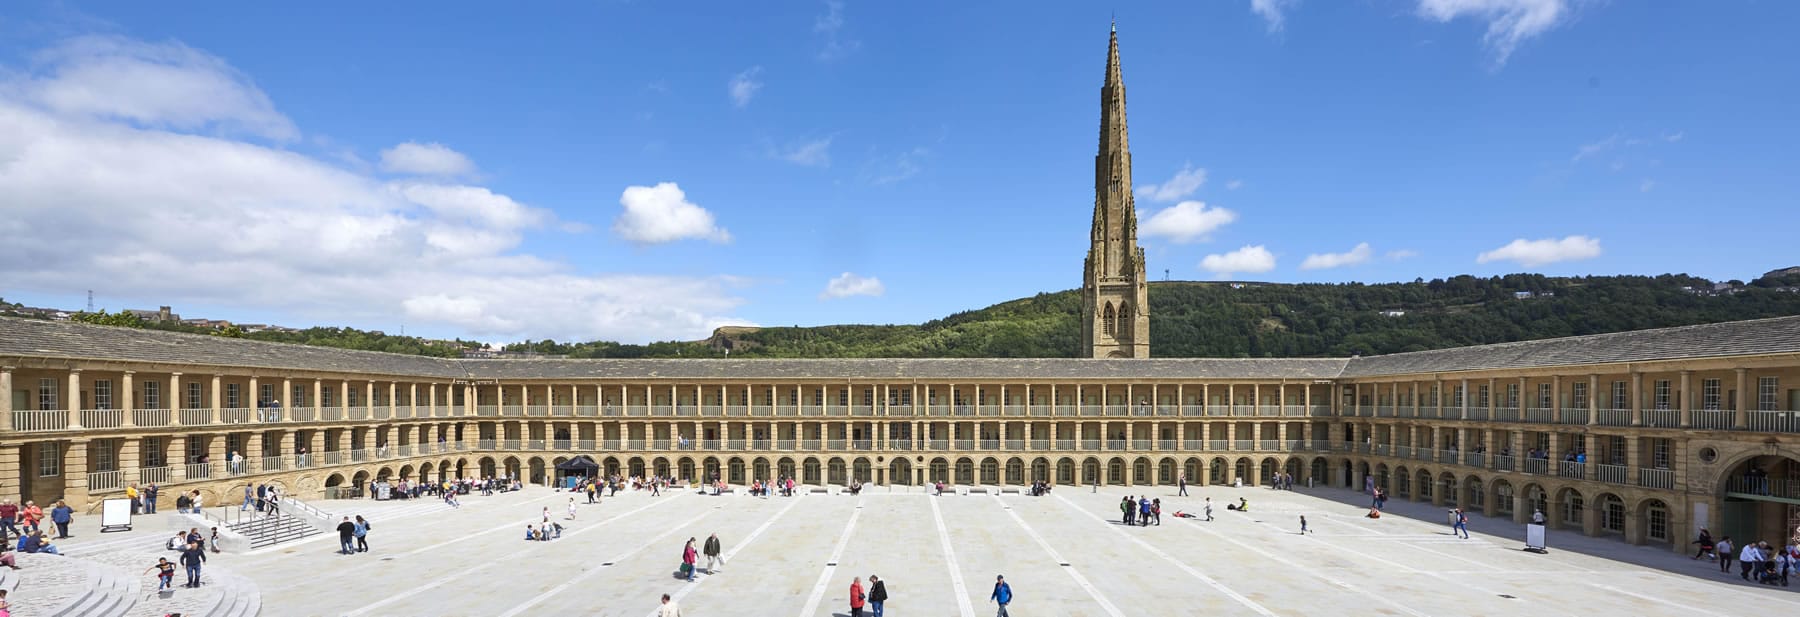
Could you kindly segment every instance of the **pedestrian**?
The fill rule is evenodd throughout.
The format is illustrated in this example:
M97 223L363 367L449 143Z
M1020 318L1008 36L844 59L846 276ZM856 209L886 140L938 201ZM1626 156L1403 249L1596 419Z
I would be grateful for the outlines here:
M30 533L39 531L43 513L40 507L36 505L34 501L28 500L25 504L21 514L25 532Z
M1702 556L1708 556L1711 560L1711 554L1715 546L1709 530L1702 528L1699 532L1697 540L1692 543L1699 546L1698 552L1691 559L1696 560Z
M209 541L212 553L221 553L220 544L220 533L218 527L211 527L211 536Z
M58 500L53 508L51 512L51 519L57 528L58 534L58 539L65 539L71 537L68 533L68 528L72 521L73 509L62 500Z
M355 525L353 533L356 539L357 546L356 552L366 552L369 550L366 538L368 532L372 526L362 516L358 515L355 518Z
M682 554L682 570L685 575L688 582L695 582L695 577L694 573L697 563L697 552L695 548L696 539L691 536L684 546Z
M1155 525L1160 526L1160 517L1161 511L1160 498L1152 500L1150 513L1155 522Z
M1304 535L1310 532L1306 518L1303 514L1299 516L1300 534Z
M853 581L850 587L849 598L850 613L851 617L863 617L863 609L866 603L866 596L859 577L853 577Z
M1122 523L1130 526L1133 522L1133 516L1135 509L1134 505L1130 496L1125 496L1122 501L1120 507L1122 514Z
M137 515L142 513L140 495L138 490L136 484L131 484L126 487L125 491L126 497L129 501L132 515Z
M1012 591L1002 575L997 575L995 584L990 599L998 604L998 611L996 617L1008 617L1007 607L1013 599Z
M1731 567L1731 563L1737 554L1733 552L1735 545L1729 535L1725 535L1716 543L1715 548L1717 554L1721 572L1729 573Z
M576 520L576 507L575 498L572 497L568 499L567 510L568 520Z
M1459 535L1464 539L1469 539L1467 528L1467 515L1461 508L1452 510L1453 522L1453 535Z
M172 580L175 570L176 564L168 561L166 557L159 557L158 562L151 567L146 573L156 572L160 581L156 591L160 591L172 588Z
M665 593L661 597L661 603L657 613L657 617L681 617L681 612L676 601L672 600L670 595Z
M1187 483L1187 479L1185 473L1182 473L1178 479L1178 496L1188 496Z
M707 560L707 570L709 575L718 573L718 566L723 564L723 560L721 556L721 543L716 534L709 535L709 539L705 541L703 551Z
M354 553L353 544L352 544L357 525L352 522L349 516L345 516L340 524L336 528L340 537L340 554L348 555Z
M0 544L11 544L10 535L22 535L16 524L20 510L9 498L0 501Z
M187 583L183 586L191 588L197 588L201 586L201 568L206 559L205 550L197 543L190 543L179 558L181 563L185 568L187 576Z
M1535 509L1532 518L1532 524L1543 525L1547 521L1541 509Z
M872 617L883 617L884 604L888 597L884 582L877 575L871 575L869 578L871 585L868 594L868 601Z
M1213 507L1210 500L1210 496L1209 498L1205 498L1204 509L1205 520L1210 522L1214 520L1213 513Z
M1140 497L1139 502L1139 526L1148 526L1150 522L1151 512L1151 501L1146 497Z
M1757 542L1745 542L1738 557L1740 564L1741 577L1746 580L1750 580L1750 572L1759 571L1763 555Z
M254 502L254 489L252 485L246 484L244 488L243 501L240 507L240 512L247 511Z
M160 490L157 484L151 483L142 491L144 512L147 514L152 514L156 513L157 507L157 501Z

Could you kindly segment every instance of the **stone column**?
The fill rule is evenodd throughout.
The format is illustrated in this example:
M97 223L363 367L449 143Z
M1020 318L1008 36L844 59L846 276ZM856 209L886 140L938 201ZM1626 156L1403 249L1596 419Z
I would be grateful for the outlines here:
M1587 424L1592 426L1597 424L1599 394L1598 385L1598 374L1589 373L1588 377L1587 396Z
M70 441L63 462L64 491L63 499L78 512L86 510L89 496L88 479L88 439L75 439ZM79 398L72 392L71 399Z
M1681 426L1685 428L1694 426L1692 405L1690 404L1691 398L1690 384L1692 371L1684 370L1679 372L1679 389L1676 395L1681 421Z
M227 478L228 463L227 458L228 452L226 435L210 434L205 436L207 457L212 479Z
M259 378L253 375L249 378L248 385L248 395L250 402L248 406L252 409L261 409L262 398L260 397ZM240 406L244 404L240 399Z
M139 483L140 470L142 466L141 455L141 437L127 437L120 440L120 447L116 458L121 475L122 486L131 486Z
M388 395L389 418L394 418L399 417L397 400L398 386L398 382L389 382Z
M269 471L262 468L263 444L262 432L256 431L250 433L244 446L245 450L242 454L246 462L243 471L250 473Z
M307 406L314 408L314 420L323 420L323 380L314 378L313 383L313 390L312 397Z
M222 381L223 375L215 373L212 377L210 390L209 392L210 408L207 415L209 424L217 425L221 423L220 411L223 406L223 395Z
M1643 417L1642 410L1642 374L1632 368L1629 372L1630 384L1629 403L1631 407L1631 411L1633 426L1641 426Z
M12 413L15 409L15 402L13 398L13 366L0 366L0 433L6 433L12 431L14 426ZM9 447L0 452L1 459L9 452L15 461L18 455L17 448ZM18 488L7 489L0 485L0 496L11 496L12 492L16 492ZM8 474L6 469L0 466L0 477L23 477L17 474Z
M79 430L83 428L80 419L80 405L81 369L72 369L69 374L67 399L65 405L69 415L68 428L72 430ZM84 474L81 480L85 488L86 479ZM85 448L85 441L82 447ZM83 463L85 467L85 458Z
M1735 371L1736 383L1736 394L1735 421L1733 426L1741 430L1750 426L1750 411L1752 398L1756 394L1749 390L1748 369L1738 367Z

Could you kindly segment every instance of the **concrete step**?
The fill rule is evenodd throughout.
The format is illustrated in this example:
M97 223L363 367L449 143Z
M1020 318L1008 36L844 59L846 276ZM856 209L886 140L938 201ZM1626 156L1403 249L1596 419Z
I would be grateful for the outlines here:
M199 614L203 617L254 617L260 613L261 604L260 589L251 581L245 578L220 572L210 582L220 594L218 603Z
M82 592L49 612L49 617L80 617L124 614L136 603L139 585L135 578L120 568L96 562L85 562L81 565L87 569L87 578Z

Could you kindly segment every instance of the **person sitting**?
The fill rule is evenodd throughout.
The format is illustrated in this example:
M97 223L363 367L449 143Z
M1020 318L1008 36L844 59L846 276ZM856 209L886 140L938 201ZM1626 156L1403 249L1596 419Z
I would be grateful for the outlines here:
M166 549L174 551L181 551L186 549L186 533L178 531L165 544Z
M1230 510L1242 512L1247 512L1247 499L1240 496L1240 503L1236 504L1227 504L1227 509Z
M538 539L538 533L533 525L528 524L526 533L524 539L529 541Z
M55 555L60 555L60 551L47 539L43 535L40 530L29 535L22 549L22 552L29 553L41 553Z
M1378 509L1371 507L1366 517L1372 519L1378 519L1382 516Z
M559 538L562 536L563 526L556 522L552 522L550 525L553 532L553 538ZM551 536L550 532L540 532L541 535L545 535L544 540L549 540Z

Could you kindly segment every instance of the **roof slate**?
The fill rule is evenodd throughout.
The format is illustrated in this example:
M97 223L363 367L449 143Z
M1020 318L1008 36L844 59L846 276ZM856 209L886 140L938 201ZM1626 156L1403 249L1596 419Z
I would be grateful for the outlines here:
M1800 353L1800 316L1784 317L1353 358L1230 359L1226 358L1088 359L1047 358L880 359L445 359L44 320L0 317L0 355L66 360L143 362L452 379L783 380L933 380L1282 379L1309 380L1790 353Z

